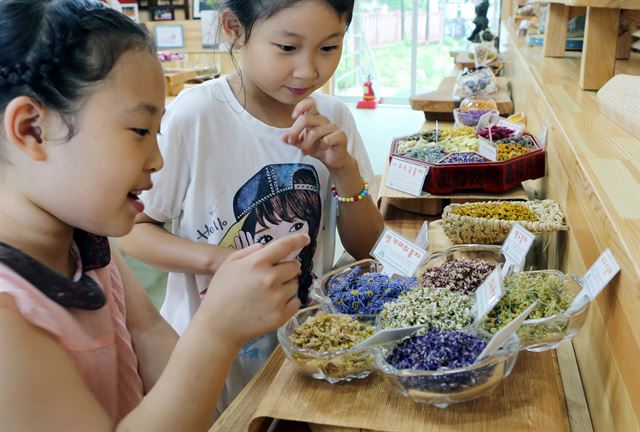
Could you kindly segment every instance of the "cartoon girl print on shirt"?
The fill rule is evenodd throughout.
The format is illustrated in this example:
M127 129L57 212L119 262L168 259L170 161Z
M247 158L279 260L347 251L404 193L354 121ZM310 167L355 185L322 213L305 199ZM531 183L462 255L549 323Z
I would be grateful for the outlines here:
M312 267L316 247L321 215L320 187L317 172L312 165L295 163L267 165L247 181L238 191L234 197L233 206L236 222L229 230L220 243L220 246L241 249L256 243L266 244L273 240L295 233L306 233L310 236L311 242L295 255L301 264L298 296L303 305L307 303L308 290L313 280Z

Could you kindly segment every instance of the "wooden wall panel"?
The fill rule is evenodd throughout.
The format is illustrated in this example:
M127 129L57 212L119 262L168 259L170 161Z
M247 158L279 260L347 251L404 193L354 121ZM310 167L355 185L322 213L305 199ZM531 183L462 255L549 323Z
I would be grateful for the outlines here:
M547 149L547 178L539 184L546 196L557 201L565 212L571 230L563 238L561 267L564 271L582 275L605 248L610 248L622 268L621 272L592 305L586 324L573 343L595 431L640 431L640 333L640 240L640 159L639 142L600 113L593 93L583 91L578 86L579 56L560 59L543 58L542 48L529 48L509 30L505 29L505 72L511 80L515 111L526 111L530 131L539 135L544 121L548 126ZM635 58L618 66L640 74L640 62Z

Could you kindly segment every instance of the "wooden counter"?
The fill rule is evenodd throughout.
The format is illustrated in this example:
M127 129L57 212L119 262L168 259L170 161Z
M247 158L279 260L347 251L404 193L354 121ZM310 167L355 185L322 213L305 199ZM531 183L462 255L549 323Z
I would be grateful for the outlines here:
M425 421L423 431L455 431L468 430L479 431L552 430L557 431L590 430L590 424L581 392L582 388L571 348L541 353L521 352L513 373L495 393L471 402L454 405L442 411L427 405L420 405ZM237 432L246 431L259 403L267 393L285 358L281 349L277 349L263 368L216 422L210 432L232 431ZM383 203L382 210L386 224L407 237L413 239L425 219L423 215L407 212ZM300 423L282 422L272 431L308 431L307 426ZM355 431L351 429L314 425L312 430L325 432ZM348 384L334 386L330 391L356 391ZM360 431L368 431L373 429L356 429ZM395 391L389 386L390 395ZM558 358L562 359L559 366Z
M512 84L512 95L516 111L526 111L529 131L540 136L544 122L548 126L547 149L547 174L542 185L546 196L557 201L565 212L570 228L566 241L561 268L566 272L583 274L605 248L610 248L621 267L621 272L598 298L582 331L573 342L595 431L640 431L640 376L637 365L640 354L640 227L640 142L600 112L595 93L583 91L578 84L581 66L579 54L569 54L564 58L544 58L541 47L527 47L523 38L518 38L513 30L503 27L503 46L501 51L505 58L505 71ZM616 62L616 73L640 74L640 58L632 53L630 60Z

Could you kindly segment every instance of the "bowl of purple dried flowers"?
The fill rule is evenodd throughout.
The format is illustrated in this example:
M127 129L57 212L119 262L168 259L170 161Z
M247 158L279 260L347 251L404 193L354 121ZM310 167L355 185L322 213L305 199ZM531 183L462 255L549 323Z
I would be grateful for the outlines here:
M447 289L454 292L471 295L498 264L503 265L507 259L502 253L501 246L472 244L454 245L443 252L435 252L428 256L425 263L416 276L421 285Z
M339 313L354 314L368 314L377 315L382 309L385 303L396 300L401 294L414 288L418 285L416 278L410 278L397 275L390 277L382 273L382 264L372 259L364 259L346 266L341 267L324 275L317 281L310 294L311 298L321 304L331 304Z
M367 377L375 369L373 365L373 355L368 349L356 349L352 347L372 335L375 330L375 315L352 315L336 313L334 309L328 305L317 304L300 310L286 323L277 330L278 340L287 358L303 373L316 379L321 379L333 384L342 381L348 381Z
M443 331L433 328L423 334L418 333L404 339L396 344L378 347L374 350L375 364L387 382L391 384L399 393L417 402L430 404L440 408L445 408L451 404L475 399L491 392L510 374L515 364L520 347L520 340L513 334L499 350L476 363L475 361L485 347L491 336L470 327L462 331Z

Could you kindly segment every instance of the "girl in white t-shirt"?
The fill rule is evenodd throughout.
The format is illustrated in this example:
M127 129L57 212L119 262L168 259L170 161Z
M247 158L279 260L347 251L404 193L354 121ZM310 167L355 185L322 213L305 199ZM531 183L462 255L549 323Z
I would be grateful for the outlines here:
M336 229L347 252L359 259L367 257L383 226L381 217L368 191L373 172L354 120L346 106L334 97L314 92L329 80L339 63L344 36L352 16L353 0L303 0L254 2L226 0L220 15L221 28L230 37L233 49L239 50L241 67L235 73L186 90L170 105L164 118L159 142L165 161L165 169L153 177L155 188L142 196L145 207L132 233L122 242L127 252L153 265L170 271L166 297L161 312L180 334L197 309L211 277L232 250L256 243L265 243L296 232L308 233L312 242L296 254L302 268L298 296L304 305L314 277L328 271L333 264ZM250 379L277 344L272 333L245 345L237 358L228 380L220 408L224 408ZM167 221L172 221L171 234L162 227Z

